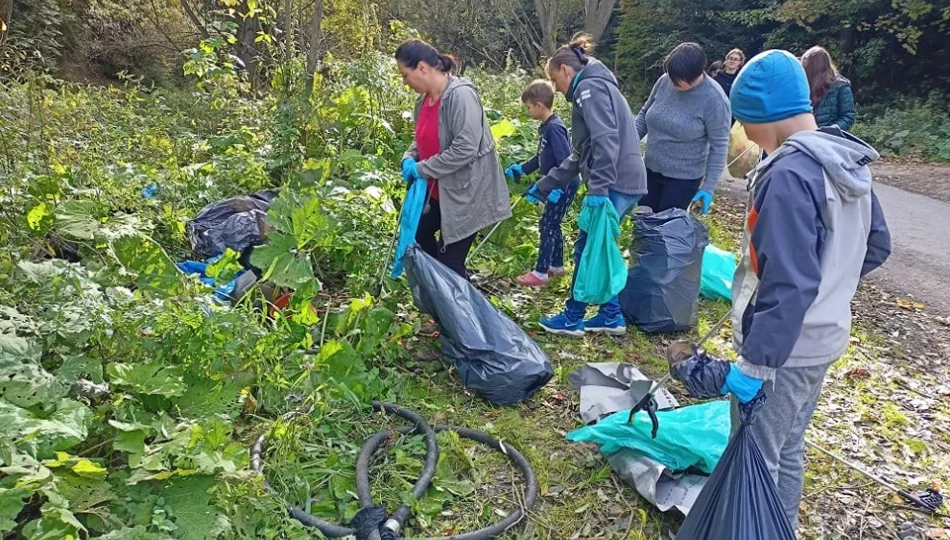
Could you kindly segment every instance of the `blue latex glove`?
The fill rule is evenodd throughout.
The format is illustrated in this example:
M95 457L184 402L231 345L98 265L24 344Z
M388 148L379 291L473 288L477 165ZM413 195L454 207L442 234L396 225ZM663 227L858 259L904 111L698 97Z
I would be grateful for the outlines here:
M701 212L702 215L707 215L713 200L713 194L709 192L704 190L699 190L692 200L691 204L701 200L702 205Z
M525 195L526 200L530 203L536 205L540 203L542 196L536 183L528 190Z
M583 202L584 206L594 207L598 207L608 203L609 200L607 196L591 195L586 195Z
M414 180L421 179L421 177L417 169L417 162L410 157L405 157L402 162L402 174L403 178L406 182L411 184Z
M514 164L505 169L505 175L510 179L516 182L520 180L523 175L524 175L522 166L519 164Z
M550 192L547 198L548 202L553 204L557 204L563 194L563 189L555 189Z
M727 375L725 383L722 388L723 394L730 393L734 394L740 403L746 403L754 399L761 389L763 385L763 381L744 374L733 362Z

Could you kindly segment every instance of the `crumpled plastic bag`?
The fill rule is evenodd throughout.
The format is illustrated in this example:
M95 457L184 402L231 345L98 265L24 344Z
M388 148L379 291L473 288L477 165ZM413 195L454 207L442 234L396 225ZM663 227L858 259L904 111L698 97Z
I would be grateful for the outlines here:
M407 277L416 306L423 312L431 315L439 327L442 352L455 367L465 386L477 392L488 401L500 405L514 404L528 399L552 378L554 371L545 353L521 328L499 310L470 282L428 255L416 244L411 244L404 258Z
M731 301L732 295L732 283L737 265L735 254L721 249L710 243L704 250L702 261L702 271L700 287L700 294L707 298Z
M626 264L615 238L620 235L619 216L611 203L593 207L585 205L578 219L578 227L588 234L587 240L581 257L573 290L573 298L581 302L598 305L608 302L623 290L626 280Z
M708 474L714 469L728 442L731 426L729 401L719 400L656 413L659 425L656 439L652 438L652 423L645 411L636 414L632 424L627 424L629 410L619 412L607 417L596 424L580 428L568 434L567 439L574 442L595 442L603 453L612 454L624 448L634 450L664 465L674 471L683 471L693 466Z

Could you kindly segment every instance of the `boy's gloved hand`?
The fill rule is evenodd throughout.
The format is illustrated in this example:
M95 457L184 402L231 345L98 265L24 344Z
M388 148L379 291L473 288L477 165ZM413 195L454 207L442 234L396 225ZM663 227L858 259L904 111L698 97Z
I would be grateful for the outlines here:
M608 203L609 200L607 196L593 195L586 195L583 202L584 206L593 207L598 207Z
M522 177L524 175L522 166L519 164L513 164L506 169L505 172L506 177L516 182L518 182Z
M699 190L692 200L690 204L700 201L702 205L701 210L701 215L707 215L714 197L712 193L704 190Z
M726 380L722 387L722 394L730 393L734 394L740 403L746 403L754 399L761 389L763 385L763 381L747 375L742 372L734 362L726 376Z
M547 198L548 203L557 204L563 194L563 189L555 189L550 192Z
M537 184L533 184L526 193L525 197L528 202L536 205L541 203L541 198L542 196L538 187Z
M415 180L420 180L422 179L417 169L417 162L410 157L405 157L402 162L402 176L405 181L410 184Z

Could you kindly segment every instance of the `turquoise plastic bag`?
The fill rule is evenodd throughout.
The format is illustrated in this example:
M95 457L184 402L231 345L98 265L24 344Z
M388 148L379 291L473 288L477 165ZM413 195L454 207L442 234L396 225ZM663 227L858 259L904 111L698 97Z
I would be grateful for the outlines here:
M732 283L737 264L735 254L725 251L709 243L703 252L700 294L705 297L712 299L723 299L731 302L732 296Z
M393 262L393 266L390 277L395 280L402 274L404 267L403 259L409 245L415 243L417 229L425 206L427 182L422 180L415 180L409 188L401 211L399 228L399 238Z
M604 304L621 292L626 284L628 270L615 238L620 234L619 217L613 204L604 204L596 207L584 206L578 220L579 228L589 235L577 271L577 276L573 290L573 297L578 301L591 304Z
M581 428L567 434L566 439L575 442L592 442L598 444L602 453L611 454L625 448L638 452L664 465L673 471L682 471L694 466L707 474L712 472L727 446L731 428L730 403L727 399L656 412L659 425L656 439L651 438L652 424L646 411L637 412L631 425L627 424L630 409L612 414L594 425Z

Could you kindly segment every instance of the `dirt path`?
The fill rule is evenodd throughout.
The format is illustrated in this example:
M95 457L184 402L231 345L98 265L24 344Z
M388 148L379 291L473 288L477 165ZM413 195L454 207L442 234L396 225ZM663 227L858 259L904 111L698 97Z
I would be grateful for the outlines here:
M929 310L945 316L950 314L950 218L950 166L908 163L884 163L874 167L876 186L875 191L882 204L892 237L892 254L885 264L868 278L886 291L925 304ZM719 193L743 200L747 197L744 181L724 180L720 184Z
M873 166L874 175L877 182L885 184L913 193L926 196L943 202L950 203L950 165L927 164L922 163L883 162Z

